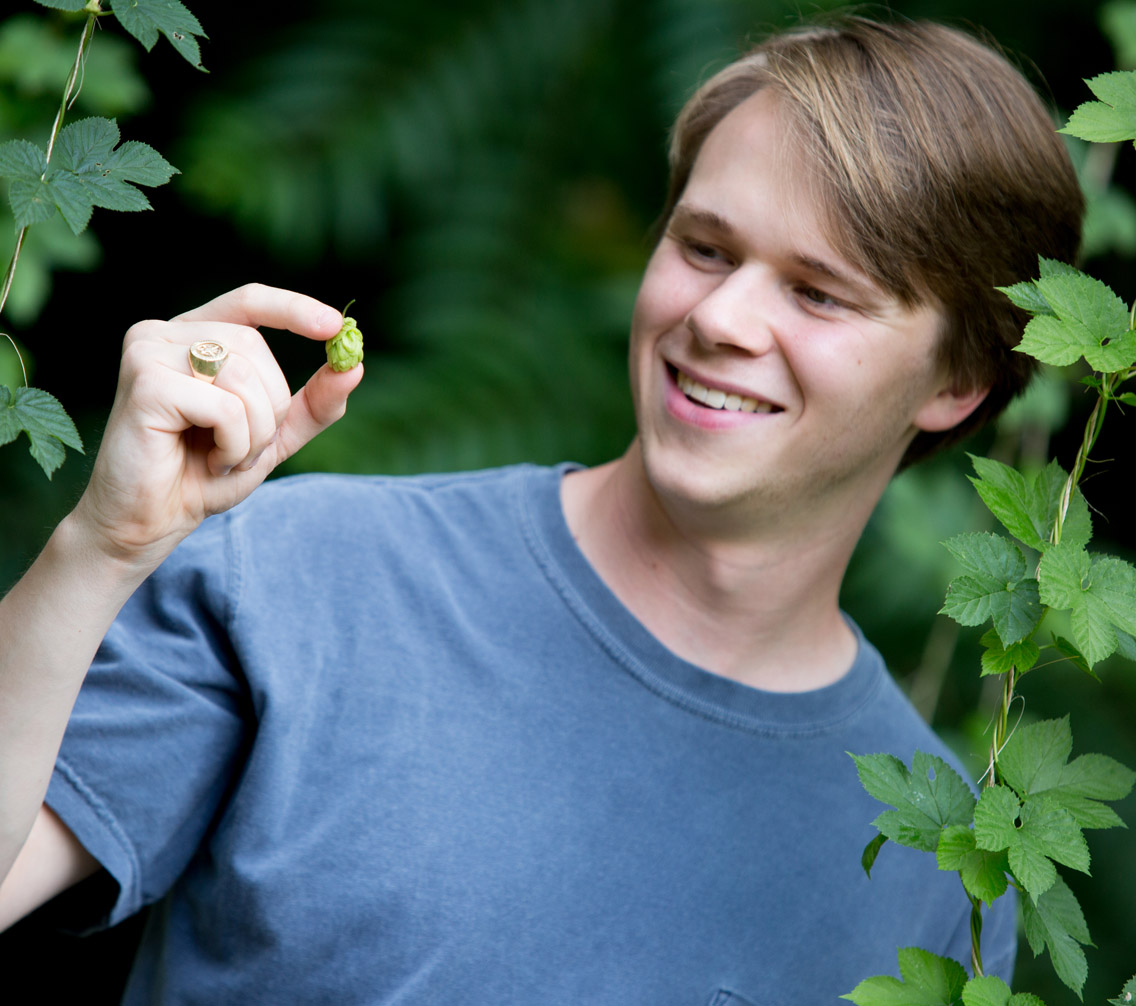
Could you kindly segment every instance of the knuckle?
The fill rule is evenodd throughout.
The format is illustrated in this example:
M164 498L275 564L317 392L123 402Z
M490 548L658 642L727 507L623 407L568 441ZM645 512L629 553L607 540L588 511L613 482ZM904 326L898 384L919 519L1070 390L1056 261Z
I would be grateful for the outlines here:
M155 368L142 365L131 371L132 375L130 385L132 394L135 399L148 401L161 399L165 393L165 382L161 373Z
M220 421L227 425L238 425L242 423L247 423L246 411L243 403L240 398L233 394L225 394L219 399L216 407Z
M243 306L246 307L256 303L261 299L266 288L264 285L258 282L251 282L238 287L233 293L238 302Z
M121 361L121 371L125 374L138 374L146 370L154 355L151 349L151 342L142 338L134 338L124 343Z
M135 323L128 328L123 338L124 354L126 349L140 342L156 338L156 329L164 323L151 319L147 319Z

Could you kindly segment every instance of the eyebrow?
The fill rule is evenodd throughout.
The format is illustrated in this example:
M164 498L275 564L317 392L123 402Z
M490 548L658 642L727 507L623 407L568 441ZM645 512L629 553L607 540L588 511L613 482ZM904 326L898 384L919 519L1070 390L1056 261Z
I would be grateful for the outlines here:
M843 270L826 261L798 252L792 252L788 257L791 262L811 272L821 275L846 288L865 300L878 301L884 293L869 279L861 277L847 270ZM679 203L672 212L670 224L696 224L715 230L725 236L732 237L737 235L737 228L726 218L714 211L686 203Z

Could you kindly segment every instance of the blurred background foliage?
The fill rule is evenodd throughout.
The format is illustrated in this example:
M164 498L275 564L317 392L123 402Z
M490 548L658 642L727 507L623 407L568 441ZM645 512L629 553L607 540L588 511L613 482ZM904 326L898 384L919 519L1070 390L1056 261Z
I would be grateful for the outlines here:
M668 123L694 85L763 31L836 4L759 0L440 0L428 5L336 0L306 6L186 0L211 37L202 51L210 76L198 75L162 45L147 55L108 25L96 37L73 117L95 113L119 118L124 138L151 142L185 173L152 194L156 214L95 214L92 229L77 240L55 223L32 228L4 323L36 370L34 382L64 400L89 445L48 483L20 445L0 451L0 588L12 582L81 490L113 392L121 334L138 318L170 316L248 279L301 289L338 306L357 297L353 312L367 337L367 376L343 421L288 463L287 471L403 472L465 468L523 460L600 462L623 451L633 432L624 361L627 322L665 182L664 153ZM954 568L938 541L989 521L966 480L967 456L959 451L899 476L874 517L848 576L844 600L919 706L978 773L993 698L978 679L976 636L935 614ZM1136 65L1136 3L1057 0L911 0L892 9L982 29L996 37L1062 114L1089 97L1081 78ZM77 40L78 22L28 2L11 6L0 26L0 138L45 138ZM1103 667L1099 684L1068 667L1033 673L1022 684L1028 719L1072 712L1078 750L1102 750L1136 767L1136 672L1120 663ZM1095 881L1069 877L1087 911L1095 943L1084 1001L1102 1003L1136 970L1136 877L1130 833L1103 832L1093 839ZM1136 233L1131 150L1074 143L1070 146L1091 202L1084 250L1085 266L1131 300ZM998 426L967 447L1030 468L1053 454L1069 465L1085 410L1069 375L1048 375ZM0 942L0 958L37 954L87 963L55 974L80 973L85 1000L112 1002L131 936L51 942L35 918ZM1098 545L1134 557L1126 471L1131 465L1130 435L1114 420L1097 448L1098 470L1084 488L1096 515ZM272 343L295 387L321 362L322 348L276 333ZM1051 1006L1076 1001L1023 943L1018 975ZM21 382L14 353L0 344L0 384ZM13 228L0 208L0 255L9 256ZM1131 797L1120 813L1136 821Z

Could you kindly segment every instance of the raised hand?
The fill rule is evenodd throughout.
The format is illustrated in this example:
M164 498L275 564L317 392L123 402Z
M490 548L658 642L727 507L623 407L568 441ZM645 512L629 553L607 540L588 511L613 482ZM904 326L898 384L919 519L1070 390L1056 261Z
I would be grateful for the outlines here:
M73 515L101 550L128 561L154 566L206 516L227 509L246 497L277 465L344 414L347 397L362 377L362 366L340 374L323 365L294 396L258 327L264 325L323 342L337 333L342 320L338 311L302 294L254 284L242 287L169 321L144 321L130 328L125 340L117 395L87 489ZM228 349L228 359L211 384L194 376L188 361L188 346L203 340L219 342Z

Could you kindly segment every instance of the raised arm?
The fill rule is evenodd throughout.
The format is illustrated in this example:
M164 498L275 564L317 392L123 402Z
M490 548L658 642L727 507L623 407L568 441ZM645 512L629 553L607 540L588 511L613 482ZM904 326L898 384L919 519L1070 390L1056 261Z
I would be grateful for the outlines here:
M117 394L89 484L74 510L58 525L36 562L0 603L0 917L1 929L91 871L93 865L59 821L41 807L65 727L83 678L105 632L130 594L206 516L228 509L246 497L279 464L343 414L347 397L362 377L361 366L342 374L322 366L294 397L257 327L285 329L320 342L334 335L342 322L339 312L301 294L251 284L167 322L146 321L132 327L125 340ZM200 340L221 341L229 350L229 359L212 384L194 377L187 360L188 346Z

